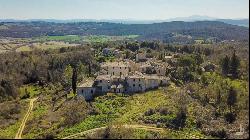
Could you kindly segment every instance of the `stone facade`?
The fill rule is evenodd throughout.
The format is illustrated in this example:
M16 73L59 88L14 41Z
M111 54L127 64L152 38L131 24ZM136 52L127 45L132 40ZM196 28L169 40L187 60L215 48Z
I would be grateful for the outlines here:
M140 92L144 92L148 90L157 88L160 86L166 85L168 81L168 79L165 75L166 72L164 67L160 65L153 65L149 63L146 64L148 65L141 65L132 61L133 62L129 61L125 62L116 62L102 63L101 65L101 69L98 75L95 79L91 81L87 81L83 84L77 87L77 91L78 95L83 96L86 100L90 100L93 99L94 95L101 95L105 94L109 92L126 94ZM146 74L144 69L142 68L149 67L156 70L155 74Z

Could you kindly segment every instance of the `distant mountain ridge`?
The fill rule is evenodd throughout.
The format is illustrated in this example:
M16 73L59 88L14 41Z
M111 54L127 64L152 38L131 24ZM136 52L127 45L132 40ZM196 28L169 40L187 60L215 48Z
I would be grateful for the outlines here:
M249 28L246 27L233 25L218 21L203 21L189 22L179 21L167 22L148 24L123 24L119 23L99 22L83 22L65 23L61 23L47 22L44 21L40 22L4 22L0 23L1 28L0 31L0 37L5 37L24 38L44 36L52 36L75 35L85 36L92 35L106 35L110 36L133 35L137 35L141 36L137 39L144 40L166 40L170 41L178 39L185 40L189 40L189 36L191 36L192 40L201 38L205 39L214 38L219 41L226 40L249 40Z
M40 22L44 21L45 22L64 23L84 22L107 22L114 23L133 24L147 24L158 23L176 21L194 22L197 21L218 21L223 22L229 24L247 27L249 27L249 19L222 19L206 16L195 15L187 17L182 17L172 18L164 20L143 20L125 19L64 19L66 20L60 19L29 19L25 20L7 19L0 19L0 22Z
M223 22L229 24L236 25L240 26L249 27L249 19L228 19L216 18L207 16L193 15L194 16L186 17L181 17L169 19L166 21L184 21L188 22L187 21L191 22L198 21L218 21Z
M235 25L247 27L249 27L249 19L240 19L236 20L228 19L218 19L215 21L219 21L230 24Z

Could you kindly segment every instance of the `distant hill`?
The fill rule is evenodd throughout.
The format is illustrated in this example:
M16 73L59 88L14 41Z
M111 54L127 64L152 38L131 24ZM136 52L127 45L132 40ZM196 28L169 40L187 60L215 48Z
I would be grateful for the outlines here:
M114 23L133 24L145 24L160 23L164 22L181 21L189 22L202 21L219 21L230 24L235 25L247 27L249 27L249 19L222 19L213 17L198 15L191 15L193 16L185 17L179 17L162 20L144 20L126 19L98 19L100 20L94 19L69 19L65 20L55 19L29 19L25 20L7 19L0 19L0 22L38 22L47 22L62 23L66 23L85 22L107 22Z
M172 21L183 21L187 22L202 21L214 21L217 19L212 17L207 16L195 15L191 15L193 16L185 17L180 17L168 19L165 21L169 21L167 22Z
M207 16L193 15L194 16L186 17L182 17L174 18L166 20L167 21L184 21L188 22L201 21L218 21L223 22L229 24L236 25L240 26L249 27L249 19L220 19L212 17Z
M99 19L101 20L93 19L70 19L66 20L54 19L32 19L24 20L6 19L0 19L0 22L47 22L62 23L66 23L85 22L105 22L114 23L133 24L149 24L166 22L179 21L189 22L202 21L219 21L230 24L235 25L247 27L249 27L249 19L220 19L212 17L206 16L197 15L193 15L193 16L186 17L182 17L172 18L164 20L143 20L125 19Z
M230 24L235 25L247 27L249 27L249 19L240 19L236 20L235 18L235 20L229 19L217 19L217 21L219 21Z
M140 39L165 40L166 38L170 38L178 36L190 36L193 38L215 38L218 40L248 40L249 34L249 28L228 24L218 21L205 21L187 22L179 21L158 23L148 24L123 24L119 23L97 22L88 22L66 23L57 23L51 22L37 21L35 22L4 22L0 23L0 37L29 37L35 37L48 35L49 36L74 35L114 35L112 36L121 35L140 35Z

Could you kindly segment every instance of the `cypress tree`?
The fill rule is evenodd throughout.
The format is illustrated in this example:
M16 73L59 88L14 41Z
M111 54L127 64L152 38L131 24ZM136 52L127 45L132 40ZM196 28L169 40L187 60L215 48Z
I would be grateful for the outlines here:
M238 78L239 72L240 61L239 58L236 56L235 49L234 52L231 58L230 69L230 73L231 73L233 78Z
M225 58L222 59L222 65L221 63L222 69L222 74L226 76L230 73L229 72L230 66L229 67L230 63L230 60L228 56L226 54Z
M91 63L88 63L88 75L90 78L91 74Z
M76 94L77 78L77 70L75 66L73 68L72 81L72 85L73 93Z
M228 105L230 109L230 114L232 111L232 106L234 106L236 104L237 100L237 94L236 90L232 87L231 86L228 94L227 102L227 106Z
M216 104L218 107L221 103L222 99L221 95L221 91L219 90L217 94L216 100Z

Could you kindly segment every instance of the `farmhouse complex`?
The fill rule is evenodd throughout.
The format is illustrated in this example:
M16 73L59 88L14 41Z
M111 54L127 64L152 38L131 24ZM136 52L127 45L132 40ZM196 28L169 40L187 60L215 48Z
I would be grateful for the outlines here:
M125 60L118 62L105 62L101 64L101 68L97 75L96 79L88 79L81 84L77 88L77 92L79 96L83 96L87 100L92 100L96 96L103 95L109 92L114 93L118 93L129 94L139 92L144 92L148 90L158 88L159 86L163 86L168 84L168 78L166 77L167 63L155 60L154 58L149 59L146 61L141 62L139 58L145 59L140 56L138 56L135 62L131 60Z

